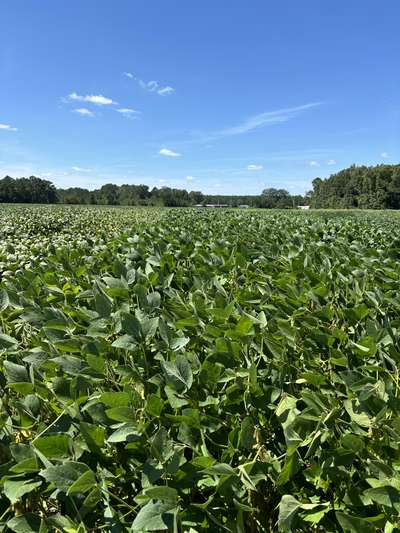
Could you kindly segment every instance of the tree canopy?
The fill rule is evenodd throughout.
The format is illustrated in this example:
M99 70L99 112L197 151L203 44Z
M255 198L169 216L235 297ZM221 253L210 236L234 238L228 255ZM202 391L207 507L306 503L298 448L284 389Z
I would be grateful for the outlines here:
M56 187L49 181L32 176L28 178L19 178L15 179L8 176L0 180L0 202L13 203L56 203L58 199Z
M350 208L373 209L400 209L400 165L382 165L373 166L352 166L337 173L324 180L319 178L314 179L311 206L315 208Z
M64 189L57 189L51 182L35 177L15 179L7 176L0 181L0 203L51 203L76 204L123 205L127 206L146 205L177 207L212 204L223 204L233 207L244 205L252 207L281 208L288 208L303 204L307 200L300 195L292 196L284 189L267 189L260 195L206 195L199 191L189 191L182 189L164 187L151 189L146 185L123 184L119 186L111 183L105 184L98 189L91 191L85 188L75 187Z

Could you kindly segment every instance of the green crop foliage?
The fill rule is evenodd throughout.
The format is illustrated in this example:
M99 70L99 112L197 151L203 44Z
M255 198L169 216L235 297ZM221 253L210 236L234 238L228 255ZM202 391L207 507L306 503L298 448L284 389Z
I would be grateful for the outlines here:
M0 531L9 532L217 532L248 533L275 532L400 532L400 298L400 218L397 212L303 212L35 206L0 206Z

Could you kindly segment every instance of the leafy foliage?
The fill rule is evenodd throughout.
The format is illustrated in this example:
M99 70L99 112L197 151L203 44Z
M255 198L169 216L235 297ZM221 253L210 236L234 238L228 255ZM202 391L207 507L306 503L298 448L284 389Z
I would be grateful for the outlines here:
M311 203L312 207L325 208L395 209L400 209L400 165L381 164L376 166L352 166L337 173L324 180L317 178L313 181L313 190Z
M151 191L147 185L136 185L130 184L118 185L110 183L103 185L100 189L90 190L79 187L71 187L67 189L58 189L50 182L33 176L28 179L24 178L12 178L8 176L0 180L0 203L56 203L78 205L86 204L101 205L186 207L200 204L225 204L232 207L247 205L253 207L286 208L304 204L309 202L309 198L300 195L290 196L286 190L268 189L260 195L206 195L198 191L190 191L164 186L160 188L154 187Z
M324 531L328 532L399 531L400 498L399 455L400 432L399 365L399 234L397 213L306 213L39 207L9 207L1 214L3 238L0 255L3 278L0 285L0 477L0 528L4 531L24 532L145 531L200 532Z

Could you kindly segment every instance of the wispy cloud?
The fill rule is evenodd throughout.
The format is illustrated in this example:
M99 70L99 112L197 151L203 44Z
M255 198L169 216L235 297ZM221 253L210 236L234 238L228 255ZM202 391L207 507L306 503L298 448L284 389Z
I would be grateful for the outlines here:
M13 127L12 127L8 124L4 124L0 123L0 130L7 131L17 131L17 128Z
M157 93L161 96L165 96L173 94L175 91L175 89L169 85L165 86L160 85L158 81L152 80L148 82L143 81L142 79L136 78L135 78L141 87L149 92Z
M96 115L93 112L86 108L76 108L78 109L74 109L73 112L77 113L83 116L88 116L92 117Z
M162 148L161 150L160 148L159 154L164 156L171 157L180 157L181 155L181 154L172 150L166 148Z
M247 168L248 170L257 171L261 170L263 169L263 165L253 164L249 164Z
M381 156L384 159L388 159L390 158L390 154L387 152L383 152L382 151Z
M142 114L138 111L130 108L120 108L116 110L116 111L127 118L132 118L130 119L137 118L138 114Z
M186 176L186 180L191 181L195 180L196 178L192 176Z
M88 168L84 168L77 166L73 166L70 168L76 172L92 172L92 169Z
M320 167L320 163L318 161L312 160L314 161L310 161L309 164L312 167Z
M90 103L97 105L109 105L118 104L110 98L109 98L102 95L80 95L75 92L72 93L68 95L69 100L76 101L80 101Z
M286 122L295 118L307 110L320 106L322 102L314 102L299 106L290 108L285 108L273 111L263 113L253 116L236 126L231 127L215 132L214 136L217 137L230 136L243 134L262 127Z
M330 166L336 165L337 163L338 162L334 159L331 159L327 161L327 164Z
M169 86L166 86L161 88L157 91L159 95L163 96L171 94L175 92L175 90L173 87Z
M123 75L131 79L135 78L133 77L135 76L131 73L129 72L124 72Z

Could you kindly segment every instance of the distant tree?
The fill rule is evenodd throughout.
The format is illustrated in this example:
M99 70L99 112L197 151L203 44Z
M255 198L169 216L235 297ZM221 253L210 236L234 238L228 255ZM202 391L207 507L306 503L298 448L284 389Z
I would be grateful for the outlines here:
M119 205L119 187L114 184L106 184L101 187L98 194L98 203L105 205Z
M0 202L21 203L56 203L58 198L55 186L49 181L33 176L29 178L19 178L15 179L8 176L1 180L0 181Z
M262 191L262 199L263 207L270 208L289 208L293 206L293 202L291 197L288 191L284 189L269 188Z
M202 203L209 204L221 204L236 207L240 205L248 205L252 207L268 207L287 208L308 202L301 195L291 196L285 189L266 189L262 195L205 195L199 191L190 191L167 187L149 189L148 185L125 184L120 186L110 183L104 185L99 189L91 191L80 187L72 187L65 189L56 189L51 182L35 177L15 179L8 176L0 180L0 202L39 203L84 204L117 205L125 205L129 206L142 205L177 207L183 207ZM394 180L389 192L392 202L396 202L397 195L400 190L398 180Z
M57 191L59 203L65 203L86 204L91 204L91 192L86 189L78 187L73 187L66 189L58 189Z
M82 203L80 197L76 195L68 195L64 197L64 202L62 203L74 205L78 205Z
M5 176L0 182L0 202L9 203L19 202L18 194L16 188L16 180L15 180L9 176Z
M189 195L190 204L193 205L199 204L203 202L203 198L204 198L203 194L199 191L191 191L190 190Z
M313 191L311 197L311 205L316 208L341 208L400 209L400 165L379 165L371 167L354 165L335 174L324 180L317 178L313 180Z

